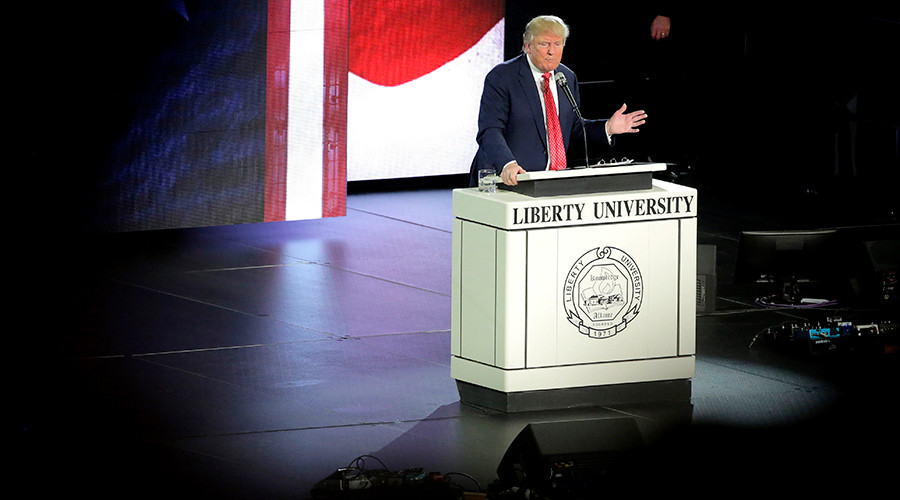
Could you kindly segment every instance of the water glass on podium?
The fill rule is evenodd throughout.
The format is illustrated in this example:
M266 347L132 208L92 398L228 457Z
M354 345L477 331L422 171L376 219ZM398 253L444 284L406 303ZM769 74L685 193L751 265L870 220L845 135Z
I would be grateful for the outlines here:
M495 171L492 169L482 169L478 171L478 191L490 194L496 192L496 183L497 177Z

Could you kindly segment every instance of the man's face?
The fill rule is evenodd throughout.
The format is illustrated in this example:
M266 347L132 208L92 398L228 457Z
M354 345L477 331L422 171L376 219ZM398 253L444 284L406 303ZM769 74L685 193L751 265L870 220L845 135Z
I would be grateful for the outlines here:
M543 33L545 34L535 35L530 43L525 44L526 51L531 61L541 72L545 73L554 70L560 64L564 46L564 42L563 38L552 33Z

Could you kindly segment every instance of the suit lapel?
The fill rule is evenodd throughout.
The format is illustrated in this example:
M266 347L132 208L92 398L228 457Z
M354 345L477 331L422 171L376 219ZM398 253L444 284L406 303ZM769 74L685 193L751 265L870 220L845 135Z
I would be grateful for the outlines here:
M519 82L533 117L536 126L539 132L539 136L545 149L547 148L546 139L547 135L541 101L531 68L526 60L527 54L520 55L519 74Z

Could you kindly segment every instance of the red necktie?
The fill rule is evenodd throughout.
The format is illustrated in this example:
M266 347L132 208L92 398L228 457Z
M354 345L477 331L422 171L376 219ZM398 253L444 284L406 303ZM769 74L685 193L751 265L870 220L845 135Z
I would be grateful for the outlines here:
M550 72L543 74L543 90L547 119L547 124L550 155L551 159L550 164L550 170L560 170L566 168L566 156L557 109L554 100L550 85Z

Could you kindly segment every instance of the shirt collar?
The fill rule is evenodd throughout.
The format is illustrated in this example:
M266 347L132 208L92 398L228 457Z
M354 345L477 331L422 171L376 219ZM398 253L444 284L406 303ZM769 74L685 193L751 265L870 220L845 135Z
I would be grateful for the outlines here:
M525 56L529 66L537 82L542 79L544 73L535 66L526 52ZM553 79L555 73L555 69L550 72L550 78Z

